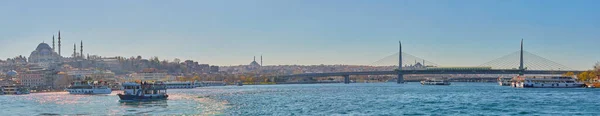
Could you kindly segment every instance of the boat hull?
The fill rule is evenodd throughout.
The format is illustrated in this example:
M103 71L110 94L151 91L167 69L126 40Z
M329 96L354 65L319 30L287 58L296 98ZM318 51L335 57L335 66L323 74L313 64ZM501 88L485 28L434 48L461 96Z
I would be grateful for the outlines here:
M512 83L511 85L512 87L523 88L579 88L584 87L584 84L576 83L543 83L545 84L539 83Z
M451 85L451 83L447 82L421 82L422 85Z
M112 92L113 91L109 88L103 88L101 89L69 89L65 90L67 91L71 94L111 94Z
M120 102L131 102L148 101L163 100L167 100L168 96L169 95L145 95L141 96L135 95L128 95L118 94L119 98L120 98Z

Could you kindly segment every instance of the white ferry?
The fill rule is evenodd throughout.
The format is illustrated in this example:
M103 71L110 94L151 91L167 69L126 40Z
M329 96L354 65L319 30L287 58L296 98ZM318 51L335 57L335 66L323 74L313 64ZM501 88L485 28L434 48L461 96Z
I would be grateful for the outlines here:
M168 97L167 92L167 88L165 84L160 82L150 83L144 82L140 83L136 83L128 82L127 83L123 83L122 86L123 93L116 94L120 97L120 102L136 102L145 101L162 100L166 100Z
M508 77L499 77L498 80L497 80L500 86L511 86L512 82L511 83L512 78Z
M524 88L579 88L584 86L584 84L577 81L573 78L572 77L556 76L517 76L512 79L511 87Z
M111 88L110 88L105 84L107 83L97 82L92 83L85 81L81 82L73 82L71 86L70 86L65 90L67 91L71 94L111 94L112 92Z
M425 80L421 81L421 84L424 85L451 85L451 83L445 80L433 80L427 79L429 80Z
M190 89L198 87L196 86L196 82L167 82L163 83L165 84L167 89Z

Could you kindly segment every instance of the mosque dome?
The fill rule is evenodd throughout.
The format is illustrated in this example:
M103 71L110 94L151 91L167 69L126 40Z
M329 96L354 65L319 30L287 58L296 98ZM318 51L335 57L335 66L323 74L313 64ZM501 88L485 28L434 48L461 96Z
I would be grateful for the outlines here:
M52 50L52 49L48 44L44 43L41 43L37 46L36 51L41 51L45 49L46 50Z
M6 73L7 75L8 76L13 77L18 75L18 73L14 70L12 70Z
M260 64L255 61L254 61L250 63L250 66L260 66Z

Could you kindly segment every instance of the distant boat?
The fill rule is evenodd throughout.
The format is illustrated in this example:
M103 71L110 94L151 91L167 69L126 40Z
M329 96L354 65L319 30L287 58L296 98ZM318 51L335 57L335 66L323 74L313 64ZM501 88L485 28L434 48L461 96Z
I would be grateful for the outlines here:
M71 94L110 94L112 93L112 89L107 86L106 83L98 82L90 83L92 82L83 81L81 82L74 82L65 90Z
M158 83L136 83L128 82L122 84L123 89L123 93L116 94L120 97L120 102L131 102L148 101L161 100L165 100L168 98L167 91L167 86L163 83L162 82Z
M196 82L166 82L164 83L168 89L190 89L198 87L196 86Z
M11 84L13 85L4 85L0 86L0 95L16 95L29 94L30 92L29 88L21 85Z
M512 78L508 77L499 77L498 80L497 80L500 86L511 86L512 82L511 83Z
M424 85L451 85L451 83L445 80L436 80L429 79L421 81L421 84Z
M584 84L577 81L573 78L572 77L556 76L518 76L513 78L511 86L513 87L520 88L579 88L584 86Z

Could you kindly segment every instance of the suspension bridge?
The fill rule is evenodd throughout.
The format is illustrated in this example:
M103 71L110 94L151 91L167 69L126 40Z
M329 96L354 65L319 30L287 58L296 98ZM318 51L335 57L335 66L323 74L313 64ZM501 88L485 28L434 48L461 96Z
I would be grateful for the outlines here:
M283 75L276 76L275 78L284 78L288 79L293 78L322 77L342 76L346 84L350 83L350 75L397 75L397 83L404 83L404 75L413 74L516 74L520 75L531 74L563 74L568 72L579 73L584 71L572 70L565 66L555 62L529 52L523 51L523 40L521 40L521 47L520 51L515 52L485 63L475 67L441 67L437 64L417 57L406 53L402 52L402 45L399 41L399 52L391 56L389 56L373 63L372 65L385 65L387 61L391 61L388 59L397 59L397 69L388 71L369 71L347 72L314 73ZM409 64L413 61L422 61L421 65L425 68L407 68L402 64Z

